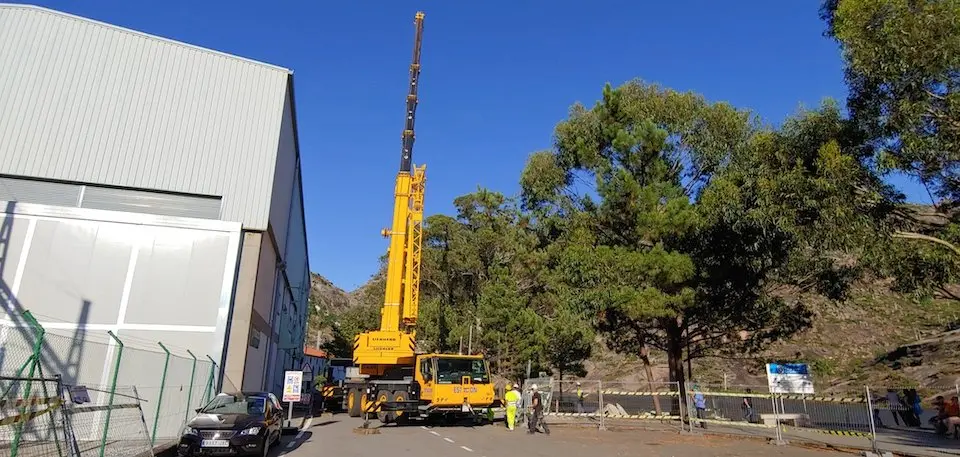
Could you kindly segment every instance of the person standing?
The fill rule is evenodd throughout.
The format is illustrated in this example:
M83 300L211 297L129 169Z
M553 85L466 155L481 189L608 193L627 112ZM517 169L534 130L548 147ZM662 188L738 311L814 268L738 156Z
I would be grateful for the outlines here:
M705 410L706 406L704 394L700 390L698 386L694 386L694 405L696 409L696 415L699 420L701 428L706 429L707 427L706 422L704 422L705 416Z
M585 412L584 403L584 399L585 395L580 384L579 380L576 384L577 408L577 413L581 414Z
M530 389L531 393L530 418L528 424L528 434L532 434L536 433L541 417L543 411L542 398L539 392L536 384L531 384Z
M518 407L521 397L521 395L519 391L520 387L518 384L514 384L511 389L511 385L509 382L506 387L507 390L505 394L506 408L506 421L508 430L514 430L515 428Z
M752 389L746 389L746 395L742 399L741 408L744 421L752 423L753 421L753 407L751 398L752 394Z
M888 391L886 394L886 399L888 407L895 422L897 426L902 425L898 416L900 412L903 408L898 394L896 390L892 389L888 389Z
M911 409L911 418L912 420L911 425L915 427L921 427L922 423L920 418L923 413L920 396L916 389L910 389L905 392L905 396L908 404Z

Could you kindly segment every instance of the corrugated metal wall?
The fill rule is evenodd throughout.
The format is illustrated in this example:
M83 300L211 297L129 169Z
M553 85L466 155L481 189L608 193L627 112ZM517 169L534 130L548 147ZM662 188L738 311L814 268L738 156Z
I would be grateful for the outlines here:
M247 229L264 230L267 225L289 71L36 7L0 4L0 173L224 197L221 219L242 222Z

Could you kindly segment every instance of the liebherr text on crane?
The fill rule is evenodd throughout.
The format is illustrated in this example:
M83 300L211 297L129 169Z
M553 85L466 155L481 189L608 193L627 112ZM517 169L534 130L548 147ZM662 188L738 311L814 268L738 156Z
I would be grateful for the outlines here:
M420 73L420 56L424 14L419 11L415 17L415 35L406 108L406 118L402 136L402 149L399 172L396 178L392 226L381 233L389 240L389 247L385 294L379 329L357 335L353 348L353 374L344 381L345 399L344 406L350 416L359 416L366 412L376 412L378 419L383 423L441 415L477 417L494 402L494 387L490 380L488 363L482 356L432 353L418 353L416 346L416 338L420 284L425 166L412 166L415 116L418 100L418 80Z

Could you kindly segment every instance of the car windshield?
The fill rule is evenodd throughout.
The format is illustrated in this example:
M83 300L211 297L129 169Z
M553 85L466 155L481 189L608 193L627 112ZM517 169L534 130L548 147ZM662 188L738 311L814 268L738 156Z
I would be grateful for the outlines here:
M448 358L437 358L438 378L438 383L444 384L459 383L463 377L470 377L472 383L488 383L489 379L484 360L480 359Z
M245 396L241 394L219 394L199 412L206 414L244 414L262 416L266 413L267 398L261 397Z

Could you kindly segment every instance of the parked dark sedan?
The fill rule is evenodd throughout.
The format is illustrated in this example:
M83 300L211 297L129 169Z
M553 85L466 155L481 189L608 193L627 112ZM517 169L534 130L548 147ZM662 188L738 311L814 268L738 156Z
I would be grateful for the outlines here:
M283 410L278 400L273 394L266 392L240 392L218 395L207 405L197 410L197 415L186 424L179 442L178 451L179 456L205 456L209 455L228 456L254 455L267 456L272 444L279 440L281 433Z

